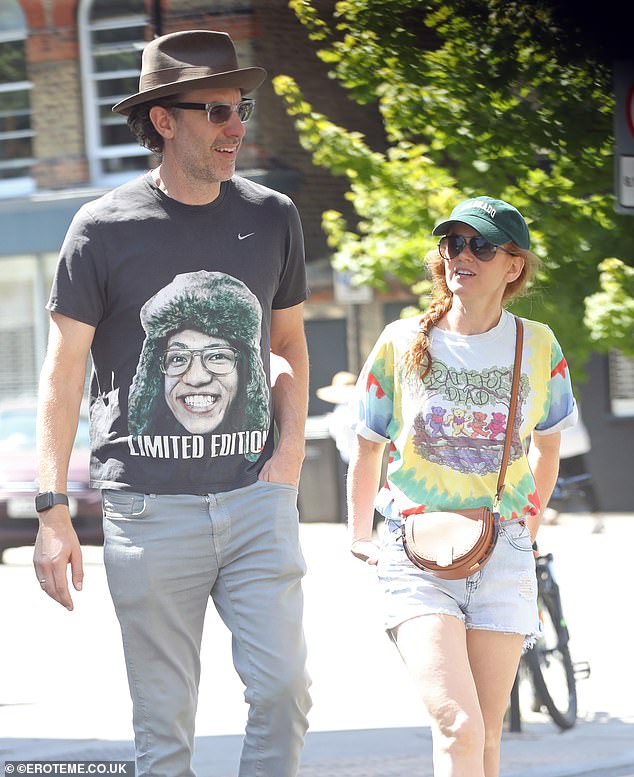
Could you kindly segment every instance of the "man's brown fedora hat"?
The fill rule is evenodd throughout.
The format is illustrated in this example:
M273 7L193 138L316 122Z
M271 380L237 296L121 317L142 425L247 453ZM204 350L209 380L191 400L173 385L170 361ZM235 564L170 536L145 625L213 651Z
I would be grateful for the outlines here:
M239 68L233 42L227 33L201 30L191 30L167 34L149 42L143 51L138 93L116 104L111 110L126 115L136 105L188 90L210 87L225 88L238 88L246 93L258 87L266 77L266 71L260 67Z

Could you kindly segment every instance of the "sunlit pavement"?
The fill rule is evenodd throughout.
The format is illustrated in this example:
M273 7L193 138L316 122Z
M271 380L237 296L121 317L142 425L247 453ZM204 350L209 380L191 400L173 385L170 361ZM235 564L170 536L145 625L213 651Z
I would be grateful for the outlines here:
M107 590L100 549L85 548L86 579L83 592L75 594L76 610L70 614L41 594L31 564L31 549L22 548L5 552L5 564L0 566L2 646L0 680L0 760L124 760L133 758L130 706L117 624ZM427 717L396 652L382 630L374 570L353 559L346 547L346 530L342 524L301 524L301 539L309 570L304 585L306 604L305 624L314 703L300 777L432 777L431 740ZM602 534L594 534L592 521L584 516L562 515L556 525L542 528L540 547L553 552L565 610L570 627L572 660L590 662L591 677L579 683L579 721L573 730L561 734L546 716L523 709L522 732L503 735L502 777L631 777L634 759L634 674L631 670L631 618L627 588L630 550L634 536L634 515L608 515ZM239 679L231 669L230 636L211 607L205 628L195 763L199 777L235 777L246 711Z

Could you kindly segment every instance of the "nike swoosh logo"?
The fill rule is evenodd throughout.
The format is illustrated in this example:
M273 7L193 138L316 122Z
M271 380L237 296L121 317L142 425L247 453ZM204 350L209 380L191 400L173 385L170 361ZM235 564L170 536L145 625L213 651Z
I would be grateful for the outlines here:
M244 234L238 233L237 238L238 236L238 240L243 240L255 234L256 233L252 232L250 233Z

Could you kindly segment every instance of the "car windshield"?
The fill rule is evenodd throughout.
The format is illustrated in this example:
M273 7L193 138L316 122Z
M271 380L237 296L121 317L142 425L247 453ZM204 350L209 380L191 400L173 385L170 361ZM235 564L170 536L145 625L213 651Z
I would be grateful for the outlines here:
M34 449L36 442L36 410L27 408L0 409L0 451L14 451ZM74 448L85 448L90 447L89 430L89 422L87 416L80 416Z

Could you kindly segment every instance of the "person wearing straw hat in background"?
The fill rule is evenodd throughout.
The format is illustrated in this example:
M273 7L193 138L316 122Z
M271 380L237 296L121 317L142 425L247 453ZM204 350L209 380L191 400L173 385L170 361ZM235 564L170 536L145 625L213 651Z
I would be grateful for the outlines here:
M132 702L138 777L190 777L204 615L210 597L233 636L233 662L244 684L249 711L239 771L240 777L295 777L311 706L303 629L302 578L306 570L298 539L297 489L303 457L308 388L308 358L303 326L303 303L307 295L302 228L296 208L288 197L234 175L237 156L256 102L249 95L267 76L260 67L239 68L231 37L222 32L193 30L166 34L150 42L144 51L138 92L115 105L141 144L160 156L158 167L82 207L73 220L62 247L48 306L51 316L49 343L40 381L38 435L40 527L33 557L41 590L68 609L74 609L66 574L70 564L74 589L81 591L83 578L81 550L70 519L66 489L69 455L76 429L88 353L92 355L91 405L92 485L103 492L106 573L122 633ZM152 402L164 394L170 433L161 428ZM227 288L219 320L213 294ZM271 361L276 379L271 387Z
M347 465L350 457L350 450L354 436L354 418L352 414L351 402L355 392L356 377L352 372L340 371L333 376L331 384L317 389L316 394L319 399L335 406L332 412L328 414L328 426L329 434L335 442L338 451L343 462Z
M334 441L339 455L337 459L337 483L339 510L339 521L347 521L346 492L345 486L351 450L355 434L354 429L354 411L351 403L355 392L356 377L353 373L346 371L339 371L332 377L331 384L317 389L316 394L319 399L335 406L326 417L329 435Z

